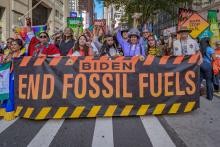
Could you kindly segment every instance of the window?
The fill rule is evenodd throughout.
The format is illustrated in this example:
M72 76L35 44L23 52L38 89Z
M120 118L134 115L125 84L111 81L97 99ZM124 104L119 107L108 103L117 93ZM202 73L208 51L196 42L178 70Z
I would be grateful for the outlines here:
M22 15L22 14L15 11L13 11L13 16L14 14L13 19L13 24L16 26L22 25L21 26L25 25L25 20L23 19L19 20L19 19Z
M55 12L55 15L58 19L59 17L59 11L57 9Z
M60 19L63 19L64 15L63 17L63 14L60 14Z

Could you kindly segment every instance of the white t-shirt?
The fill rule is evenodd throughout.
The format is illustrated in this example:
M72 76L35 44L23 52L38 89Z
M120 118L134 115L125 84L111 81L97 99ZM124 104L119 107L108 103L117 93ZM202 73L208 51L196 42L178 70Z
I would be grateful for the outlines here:
M194 40L190 38L186 39L188 40L182 41L178 40L174 41L173 46L173 53L175 56L186 55L191 55L196 54L197 51L199 51L199 44Z

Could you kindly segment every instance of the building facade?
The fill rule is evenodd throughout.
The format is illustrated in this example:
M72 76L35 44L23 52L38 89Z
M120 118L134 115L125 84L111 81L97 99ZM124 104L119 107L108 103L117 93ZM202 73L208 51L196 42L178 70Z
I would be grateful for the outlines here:
M40 0L1 0L0 7L0 40L5 40L13 34L12 29L15 26L24 26L25 24L25 18L26 17L30 17L32 21L32 25L43 25L47 23L49 23L50 27L50 33L51 33L64 27L65 21L64 7L68 5L66 0L42 0L40 3ZM32 10L31 9L37 5L38 3L37 7ZM26 15L25 17L23 17L21 16Z
M85 18L84 18L85 20L84 21L87 25L91 25L93 23L94 19L94 6L95 8L94 0L79 0L78 2L79 12L79 13L82 17L82 13L83 14Z
M218 16L218 20L220 24L220 0L194 0L193 4L192 6L193 10L197 11L203 18L207 19L208 11L209 10L217 10L219 12L217 16Z
M178 18L179 8L181 8L192 9L192 5L189 3L185 2L183 3L182 3L177 6L173 6L172 10L172 14L170 13L165 12L163 11L159 11L154 14L156 14L155 17L153 24L153 29L154 33L156 33L158 35L162 35L164 32L164 30L175 30L174 28L177 26L178 22ZM173 33L177 32L175 31L176 32L171 32Z
M69 3L69 11L73 11L79 13L79 0L69 0L68 5Z
M121 20L122 18L125 14L124 8L123 6L117 9L115 6L115 5L112 4L107 7L104 7L104 19L106 19L107 25L111 32L112 28L112 24L114 20L116 24L116 28L119 24L120 22L121 24Z

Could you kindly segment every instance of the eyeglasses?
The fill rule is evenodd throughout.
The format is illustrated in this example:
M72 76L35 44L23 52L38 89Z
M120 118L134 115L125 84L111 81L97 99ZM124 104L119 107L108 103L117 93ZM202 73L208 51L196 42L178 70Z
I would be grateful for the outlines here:
M47 36L43 35L45 36L41 36L38 38L47 38Z
M109 42L114 40L107 40Z

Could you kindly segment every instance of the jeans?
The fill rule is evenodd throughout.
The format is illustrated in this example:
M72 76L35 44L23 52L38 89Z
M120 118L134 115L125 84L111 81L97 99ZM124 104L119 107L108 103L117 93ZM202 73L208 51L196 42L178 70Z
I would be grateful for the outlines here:
M218 75L214 75L213 73L213 83L214 89L215 91L219 91L219 85L220 87L219 78L219 73Z
M200 84L204 78L206 81L206 87L207 99L212 100L213 98L213 92L212 77L212 67L211 63L209 63L205 61L200 65Z

